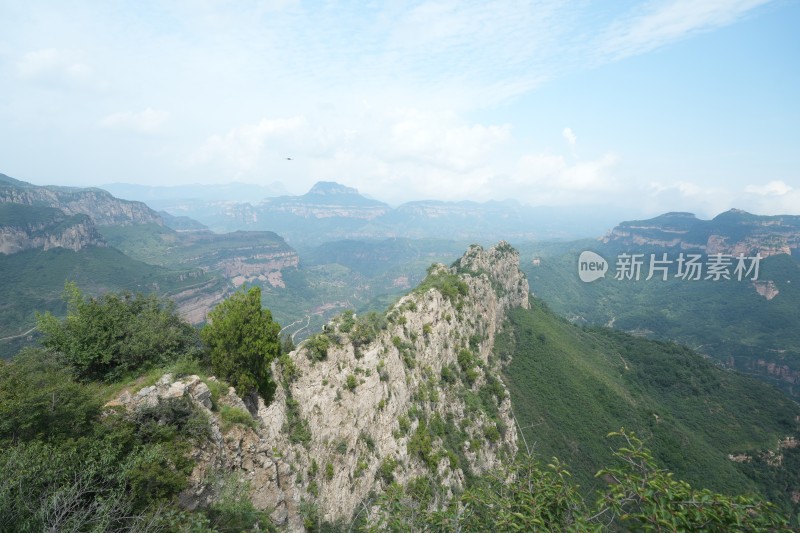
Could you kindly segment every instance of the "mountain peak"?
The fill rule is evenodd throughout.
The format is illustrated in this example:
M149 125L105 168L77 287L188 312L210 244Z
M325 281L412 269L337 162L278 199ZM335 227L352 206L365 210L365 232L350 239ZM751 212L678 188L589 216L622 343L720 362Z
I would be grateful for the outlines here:
M309 190L308 195L361 195L357 189L340 184L336 182L324 181L319 181Z

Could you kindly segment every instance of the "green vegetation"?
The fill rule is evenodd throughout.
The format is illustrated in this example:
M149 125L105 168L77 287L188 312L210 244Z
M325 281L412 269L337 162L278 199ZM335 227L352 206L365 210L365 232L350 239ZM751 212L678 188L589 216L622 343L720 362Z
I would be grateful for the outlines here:
M49 313L38 316L38 327L43 336L42 344L62 356L80 379L113 381L133 371L139 371L148 366L162 365L176 360L181 355L193 355L199 353L200 347L195 330L178 317L172 303L153 296L109 293L98 298L86 298L74 283L67 283L65 290L65 299L67 303L67 317L61 321Z
M297 401L287 395L286 406L286 421L282 427L282 431L288 434L289 440L294 443L302 444L306 447L310 442L311 438L311 434L308 421L302 418Z
M317 333L308 338L305 343L305 347L307 348L307 352L312 361L321 361L327 357L327 353L331 343L330 339L325 333Z
M238 531L273 530L267 514L255 510L247 497L247 486L231 475L221 482L210 479L205 483L219 485L214 505L189 513L178 508L177 495L188 486L194 462L189 453L193 447L202 447L211 434L208 417L186 396L162 399L154 405L143 405L134 410L103 405L124 387L149 386L165 371L176 375L206 374L208 359L195 330L177 317L171 304L154 296L109 293L98 298L85 298L74 284L67 284L68 315L62 321L48 314L40 316L43 349L27 349L10 361L0 361L0 480L0 531L180 531L215 532L234 526ZM214 408L218 408L224 432L232 423L255 427L255 420L246 412L218 403L226 384L208 381Z
M222 405L219 410L220 415L220 419L222 423L221 428L223 432L227 432L234 424L245 426L255 430L257 427L257 423L251 414L240 408L233 407L226 405Z
M800 303L800 265L795 257L784 254L771 256L761 261L759 279L772 281L780 294L769 300L758 294L750 281L685 281L678 279L644 281L646 271L639 282L614 280L614 258L621 250L612 243L600 246L595 243L578 242L558 245L528 245L524 247L525 255L542 257L540 267L525 262L522 267L536 292L557 313L589 326L612 324L614 328L662 340L670 340L694 347L700 352L742 372L753 374L796 397L800 391L793 383L800 375L800 314L796 311ZM578 279L576 262L580 250L593 249L610 261L611 270L604 279L591 283L583 283ZM678 251L659 248L637 247L636 253L660 255L666 251L671 259L677 258ZM776 366L784 369L780 373L768 371Z
M703 531L723 533L730 531L789 531L788 524L772 505L757 499L743 496L728 496L710 491L693 489L687 482L676 480L669 472L658 467L650 452L634 434L622 430L609 436L625 439L622 446L613 453L614 466L602 469L597 475L608 481L598 492L594 503L584 498L570 479L570 474L556 458L544 468L530 455L521 452L513 463L478 478L459 496L448 502L442 499L443 489L424 477L411 480L405 487L393 483L379 498L376 506L360 529L364 531L590 531Z
M554 315L540 300L532 300L532 309L511 311L504 333L497 337L496 354L505 359L514 356L505 374L516 417L525 438L542 457L557 456L571 466L573 477L586 490L598 488L600 482L593 475L613 458L605 444L596 437L611 428L623 426L635 430L649 444L657 461L690 483L728 494L760 493L776 502L789 515L800 510L791 501L790 487L800 486L798 470L768 468L764 462L739 463L729 460L727 455L745 453L756 459L786 436L798 435L799 407L772 387L722 369L688 349L671 343L655 342L606 329L581 329ZM794 461L795 450L784 449L785 460Z
M261 306L261 292L259 287L252 287L248 292L239 291L214 308L209 314L210 323L203 328L200 335L210 348L212 368L217 376L230 382L243 398L257 391L269 404L275 387L270 371L270 364L280 353L279 324L273 322L271 312Z
M29 250L9 255L0 254L0 293L3 297L0 301L0 337L19 335L36 326L36 311L50 312L59 318L65 316L67 309L62 297L66 280L76 283L88 295L97 296L108 291L175 293L186 287L207 283L210 291L218 288L210 276L198 270L185 270L175 271L135 261L113 248L88 247L78 252L61 248L46 250ZM9 357L17 352L23 346L33 344L23 335L16 339L7 339L0 342L0 357Z
M460 298L467 295L469 290L468 285L458 277L458 275L450 272L444 268L434 264L428 270L428 275L414 291L424 293L431 289L437 290L446 298L456 305Z

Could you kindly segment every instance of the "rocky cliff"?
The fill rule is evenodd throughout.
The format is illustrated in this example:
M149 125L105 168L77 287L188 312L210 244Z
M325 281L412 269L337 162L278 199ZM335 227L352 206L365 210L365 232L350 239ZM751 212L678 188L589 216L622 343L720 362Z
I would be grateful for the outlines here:
M603 242L637 246L672 247L687 250L697 250L710 254L740 255L753 256L758 253L763 257L780 254L789 254L800 247L800 216L764 216L754 215L741 210L732 209L710 220L700 220L690 213L677 212L667 213L649 220L622 222L603 238Z
M96 225L125 225L153 223L163 225L161 217L144 203L118 199L104 190L92 188L83 189L79 188L50 186L46 187L37 186L0 174L0 203L12 203L32 206L57 208L68 215L83 214L88 215Z
M92 221L87 215L79 214L70 216L57 209L51 208L37 208L32 206L0 204L0 254L8 255L31 249L43 249L64 248L77 251L89 246L107 246Z
M274 521L294 531L303 531L302 510L313 506L324 520L349 519L393 481L403 483L426 476L443 488L444 498L463 487L467 477L497 465L516 451L517 439L508 393L499 375L499 363L491 355L495 337L509 308L528 307L528 283L519 269L519 254L505 242L487 250L475 245L451 267L433 265L423 285L394 304L385 315L340 316L290 354L291 363L273 364L273 374L280 377L275 397L268 406L261 401L248 407L257 422L257 429L237 425L225 431L196 376L176 381L166 375L157 386L125 393L116 401L130 408L167 397L187 394L207 413L212 421L212 441L194 451L197 461L190 488L183 493L183 504L190 508L207 504L215 497L205 481L212 472L221 469L238 473L249 485L254 506L269 511ZM245 406L231 390L219 401L244 410Z

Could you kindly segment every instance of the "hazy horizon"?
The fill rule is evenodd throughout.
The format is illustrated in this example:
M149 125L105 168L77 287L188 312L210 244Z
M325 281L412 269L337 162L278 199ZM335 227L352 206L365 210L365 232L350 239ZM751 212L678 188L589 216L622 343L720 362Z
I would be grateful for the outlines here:
M101 186L116 183L175 185L242 183L283 185L286 194L303 195L316 181L336 181L393 206L412 200L478 201L514 199L531 206L601 206L649 215L686 210L706 219L734 207L759 214L800 214L800 101L799 37L800 5L779 0L687 1L564 4L555 0L528 2L417 2L405 5L322 4L285 0L227 3L210 0L203 2L144 3L40 2L0 6L0 81L5 97L0 105L0 172L37 185Z

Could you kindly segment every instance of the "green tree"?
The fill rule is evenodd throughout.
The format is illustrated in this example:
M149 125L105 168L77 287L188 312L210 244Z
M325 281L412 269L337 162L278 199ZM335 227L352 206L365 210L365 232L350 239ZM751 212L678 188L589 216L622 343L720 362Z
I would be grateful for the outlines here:
M37 316L39 330L44 334L43 345L61 354L79 378L87 380L100 380L113 381L132 371L141 369L146 366L168 363L187 355L193 356L199 354L200 344L195 330L177 315L174 303L154 295L131 294L127 292L106 294L97 298L84 296L75 283L70 282L65 285L65 298L68 309L66 318L61 320L48 313Z
M279 337L280 325L272 320L271 312L261 306L261 289L256 286L247 291L239 291L221 303L209 313L210 322L201 331L201 337L210 349L212 368L219 377L226 380L234 386L242 397L258 392L266 401L270 400L275 387L270 372L270 364L280 353L281 346Z

